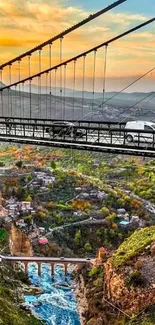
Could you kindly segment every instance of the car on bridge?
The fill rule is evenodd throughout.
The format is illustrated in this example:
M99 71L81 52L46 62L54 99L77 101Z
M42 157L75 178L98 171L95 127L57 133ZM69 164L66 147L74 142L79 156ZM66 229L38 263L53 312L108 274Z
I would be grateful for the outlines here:
M85 134L84 130L79 129L74 126L76 125L70 122L64 121L62 121L52 122L51 126L46 128L46 132L50 134L51 137L54 137L55 135L61 137L66 136L70 136L68 137L74 138L74 139L83 137Z
M125 129L127 130L126 137L127 142L131 142L130 143L135 141L136 143L137 141L144 142L155 142L155 123L146 121L130 121L126 123Z

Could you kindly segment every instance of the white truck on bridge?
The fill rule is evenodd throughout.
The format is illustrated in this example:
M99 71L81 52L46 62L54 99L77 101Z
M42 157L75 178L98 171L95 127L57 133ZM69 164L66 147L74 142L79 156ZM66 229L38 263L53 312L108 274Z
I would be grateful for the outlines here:
M153 137L155 140L155 135L152 134L153 131L155 131L155 123L151 122L143 121L130 121L126 123L125 129L130 130L131 128L131 131L128 131L126 135L126 138L128 142L133 142L138 140L144 142L148 142L153 141ZM148 133L138 132L137 133L136 130L148 131ZM133 131L134 129L136 131L135 132Z

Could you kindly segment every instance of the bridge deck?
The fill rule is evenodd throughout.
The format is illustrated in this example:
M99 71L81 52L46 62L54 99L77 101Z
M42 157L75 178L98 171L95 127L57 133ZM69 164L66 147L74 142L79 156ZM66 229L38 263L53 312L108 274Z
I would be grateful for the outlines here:
M4 256L0 255L1 260L5 261L24 262L34 262L51 263L62 263L79 264L90 263L90 259L82 258L65 258L47 257L31 257L9 256Z
M140 156L155 157L155 131L151 131L130 129L126 130L124 124L119 125L119 123L107 122L98 122L86 121L72 127L61 126L59 132L56 126L51 126L51 124L47 122L37 124L34 121L24 120L24 122L18 121L5 121L0 119L0 141L9 142L14 142L26 144L30 144L54 147L70 148L84 150L106 152L134 155ZM129 133L133 137L133 141L129 142L128 138Z

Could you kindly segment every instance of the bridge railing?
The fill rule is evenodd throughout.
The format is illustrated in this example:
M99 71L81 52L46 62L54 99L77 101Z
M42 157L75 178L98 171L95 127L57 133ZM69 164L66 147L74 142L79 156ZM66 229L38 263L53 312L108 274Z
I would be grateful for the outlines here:
M71 122L71 123L75 124L75 126L94 127L98 126L99 127L104 127L106 126L110 128L116 126L121 129L125 127L126 123L117 121L116 122L106 121L93 120L89 120L85 119L76 121L76 120L71 119L67 119L67 122ZM66 122L62 119L48 119L28 118L18 117L14 117L2 116L4 117L0 117L0 122L3 121L3 122L12 123L12 122L19 123L24 123L31 124L36 123L34 124L44 125L46 124L47 126L52 124L54 122Z
M107 144L121 146L133 146L138 147L142 146L155 148L155 131L128 129L124 128L124 125L119 125L112 122L108 122L100 123L101 122L91 123L95 125L91 126L89 121L85 126L82 121L81 125L75 125L71 127L53 125L44 123L36 124L36 122L24 122L6 121L0 120L0 136L5 136L9 137L37 139L44 140L48 142L51 141L74 143L87 143L95 146L96 145L100 144L101 146Z

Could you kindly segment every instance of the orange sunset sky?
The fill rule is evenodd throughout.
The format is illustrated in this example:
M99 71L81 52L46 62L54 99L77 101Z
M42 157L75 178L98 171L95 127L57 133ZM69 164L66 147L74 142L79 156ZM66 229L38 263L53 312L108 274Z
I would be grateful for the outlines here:
M56 0L0 0L0 64L22 53L53 36L88 16L92 13L105 7L113 2L112 0L95 1L91 0ZM63 45L63 60L67 59L107 40L110 38L152 18L155 11L155 0L129 0L123 4L105 14L69 35L64 38ZM117 86L118 80L122 86L134 78L144 73L148 70L155 66L155 55L154 51L155 39L155 23L154 23L110 45L108 49L107 72L107 77L111 82L113 86ZM102 48L97 55L96 78L101 78L101 69L104 63L104 52ZM153 72L140 86L143 91L153 89L155 81ZM59 62L59 42L55 42L53 47L52 54L52 64ZM93 55L90 55L87 60L86 74L88 78L92 75L93 63ZM48 47L42 52L42 69L48 68L49 59L48 56ZM32 59L31 73L37 72L38 68L38 55L34 55ZM25 77L27 73L27 59L25 59L21 66L22 77ZM16 79L18 72L17 65L12 67L13 80ZM77 74L79 78L82 73L82 60L77 69ZM73 66L69 65L67 73L70 79L73 72ZM8 83L8 70L4 69L4 82Z

